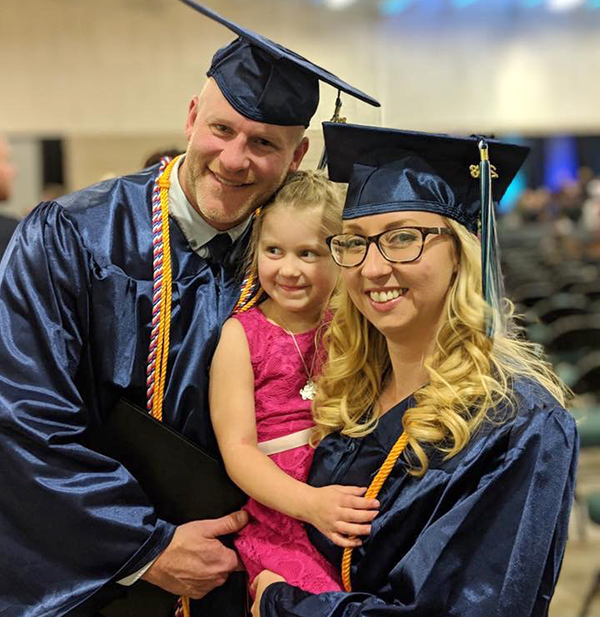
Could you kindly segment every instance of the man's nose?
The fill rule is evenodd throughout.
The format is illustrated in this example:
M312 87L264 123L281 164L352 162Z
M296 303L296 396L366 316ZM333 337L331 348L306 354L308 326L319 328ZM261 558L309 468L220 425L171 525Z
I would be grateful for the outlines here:
M229 140L224 146L220 154L219 159L224 168L232 173L247 170L250 164L247 141L243 136L239 135L233 139Z

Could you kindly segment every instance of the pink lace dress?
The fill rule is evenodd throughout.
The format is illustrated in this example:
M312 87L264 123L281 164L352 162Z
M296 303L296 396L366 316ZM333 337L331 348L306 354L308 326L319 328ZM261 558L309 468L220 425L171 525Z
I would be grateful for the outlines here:
M302 400L299 392L307 380L306 372L291 336L278 326L269 322L259 308L255 308L235 316L244 327L250 350L254 375L256 424L259 443L312 427L311 400ZM237 537L235 545L248 572L250 582L265 568L281 575L291 584L313 593L341 590L337 569L317 551L308 539L303 523L264 506L251 498L246 507L251 519ZM271 459L287 474L305 483L313 457L314 451L308 444L271 455ZM294 335L309 369L313 363L315 330Z

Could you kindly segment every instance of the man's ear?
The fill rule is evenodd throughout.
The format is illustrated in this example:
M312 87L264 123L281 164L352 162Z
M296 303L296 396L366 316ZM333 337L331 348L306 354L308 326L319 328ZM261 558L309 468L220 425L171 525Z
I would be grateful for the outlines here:
M309 139L305 135L301 141L294 151L292 161L289 168L289 171L296 171L299 167L309 147Z
M185 133L187 141L190 141L194 128L196 119L198 114L199 96L195 95L192 99L189 104L188 111L188 115L186 120L185 129Z

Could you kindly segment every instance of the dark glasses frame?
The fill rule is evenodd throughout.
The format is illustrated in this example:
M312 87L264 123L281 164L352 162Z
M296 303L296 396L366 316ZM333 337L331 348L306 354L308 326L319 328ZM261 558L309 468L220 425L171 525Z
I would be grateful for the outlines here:
M378 234L370 236L364 236L360 234L337 234L326 237L326 242L333 259L339 266L347 268L360 266L366 258L371 244L374 243L382 256L389 262L394 263L409 263L417 260L421 257L427 236L432 235L442 235L455 236L454 232L451 229L444 227L401 226L403 227L388 229ZM405 260L399 260L388 257L380 243L380 238L388 233L400 231L406 229L419 231L421 235L421 244L419 252L417 256L413 258ZM342 236L353 236L363 238L366 242L365 251L363 257L358 263L350 265L343 264L338 262L331 247L333 240Z

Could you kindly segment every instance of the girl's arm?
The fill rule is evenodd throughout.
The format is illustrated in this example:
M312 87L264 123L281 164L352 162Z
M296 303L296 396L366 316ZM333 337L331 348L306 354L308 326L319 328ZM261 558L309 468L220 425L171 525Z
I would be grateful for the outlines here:
M237 319L229 319L224 325L211 367L209 392L211 419L223 458L229 475L236 484L249 495L264 505L297 519L311 523L339 546L356 546L361 542L351 536L369 535L371 521L376 516L379 504L376 500L362 498L365 488L345 486L330 486L315 488L294 479L284 472L267 456L258 449L254 402L254 377L248 343L242 326Z

